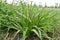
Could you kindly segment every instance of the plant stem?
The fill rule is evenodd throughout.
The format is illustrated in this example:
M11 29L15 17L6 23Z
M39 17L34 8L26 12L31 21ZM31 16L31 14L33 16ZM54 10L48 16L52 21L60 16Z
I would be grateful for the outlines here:
M15 34L13 38L11 39L13 40L14 40L14 39L16 36L20 31L19 29Z
M4 39L5 40L6 40L7 36L8 38L9 33L8 33L10 29L11 28L8 28L7 33Z

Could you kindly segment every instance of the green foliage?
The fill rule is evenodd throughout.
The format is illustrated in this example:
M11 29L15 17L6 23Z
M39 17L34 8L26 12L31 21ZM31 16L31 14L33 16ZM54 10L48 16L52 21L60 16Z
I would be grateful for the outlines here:
M2 28L6 28L7 27L9 29L10 28L11 29L12 28L18 31L16 33L12 40L14 39L16 35L20 32L23 33L23 37L19 40L24 40L29 36L32 34L36 35L42 40L43 37L45 37L49 39L51 38L47 35L47 32L49 32L53 33L54 32L54 28L56 24L56 22L55 15L56 15L55 11L51 10L47 10L46 12L45 8L41 8L35 5L31 5L30 3L30 5L22 2L21 1L19 5L8 4L6 3L0 3L0 30ZM8 32L5 38L5 40L6 40L6 39L8 35ZM10 30L8 30L6 30L8 31Z

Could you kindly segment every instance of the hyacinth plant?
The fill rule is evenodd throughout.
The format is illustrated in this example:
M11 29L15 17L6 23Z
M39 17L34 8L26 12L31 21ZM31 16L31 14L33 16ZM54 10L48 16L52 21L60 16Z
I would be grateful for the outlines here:
M9 34L9 30L12 28L15 30L17 30L15 34L14 33L14 37L10 40L14 40L14 39L18 33L22 33L23 35L21 36L23 37L18 40L24 40L31 35L36 35L42 40L44 38L48 38L50 40L54 40L46 34L48 33L46 32L50 32L53 33L52 37L53 36L54 37L54 29L56 25L56 21L55 16L56 15L55 11L51 10L45 10L45 8L41 8L38 6L34 5L33 6L31 2L31 4L26 4L26 3L22 1L18 4L20 5L12 4L14 3L10 4L6 3L6 0L4 3L0 2L0 30L2 30L2 28L5 28L6 32L7 31L5 36L4 39L5 40L7 40ZM3 31L4 31L4 30L3 29Z

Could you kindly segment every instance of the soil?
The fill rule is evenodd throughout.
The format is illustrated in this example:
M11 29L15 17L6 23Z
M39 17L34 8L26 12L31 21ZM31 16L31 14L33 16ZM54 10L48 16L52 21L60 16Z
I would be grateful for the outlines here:
M26 39L27 40L41 40L40 38L35 35L33 36L31 36ZM42 40L48 40L47 38L43 38Z
M29 37L25 39L28 40L39 40L41 39L37 36L35 35L31 36L33 35L29 36ZM22 33L19 33L15 38L14 40L18 40L22 37ZM11 40L12 39L14 35L13 34L15 33L11 32L9 35L10 39L8 40Z
M40 40L40 38L36 35L32 35L28 37L27 36L26 40ZM19 33L15 38L14 40L17 40L21 38L22 37L22 33ZM52 38L52 33L47 32L48 36ZM11 31L10 36L12 38L13 37L13 33ZM47 38L43 38L43 40L49 40ZM10 40L11 40L11 39L10 39Z
M26 40L40 40L39 37L38 38L35 34L34 36L29 36L31 37L26 38Z
M52 38L54 37L52 35L54 34L50 32L47 32L47 35Z
M32 35L28 37L27 36L26 40L40 40L40 38L36 35ZM19 33L15 38L14 40L18 40L22 37L22 33ZM9 40L11 40L13 38L14 34L14 32L10 32L9 35ZM47 32L48 36L52 38L52 33ZM43 40L49 40L47 38L43 38ZM6 39L8 40L8 38Z

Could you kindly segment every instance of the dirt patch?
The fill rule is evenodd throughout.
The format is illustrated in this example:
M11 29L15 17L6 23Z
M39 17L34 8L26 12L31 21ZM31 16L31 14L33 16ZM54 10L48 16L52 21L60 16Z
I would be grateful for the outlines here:
M32 35L28 37L24 40L40 40L40 38L36 35ZM15 38L14 40L18 40L22 37L22 33L19 33ZM43 40L49 40L47 38L43 38ZM10 37L12 38L12 33L10 33Z
M47 32L47 35L52 38L53 38L53 33L49 32Z
M40 40L39 37L38 38L35 34L34 36L29 36L31 37L26 38L26 40Z
M32 35L28 37L27 36L26 40L40 40L40 38L36 35ZM9 40L11 40L13 38L14 34L14 32L12 30L9 34L8 38L6 39L8 40L9 37ZM15 38L14 39L14 40L18 40L22 37L22 33L18 33L20 34L17 34ZM47 31L47 35L52 38L52 33L48 32ZM44 38L41 40L48 40L50 39ZM3 40L3 39L2 38L2 40Z

